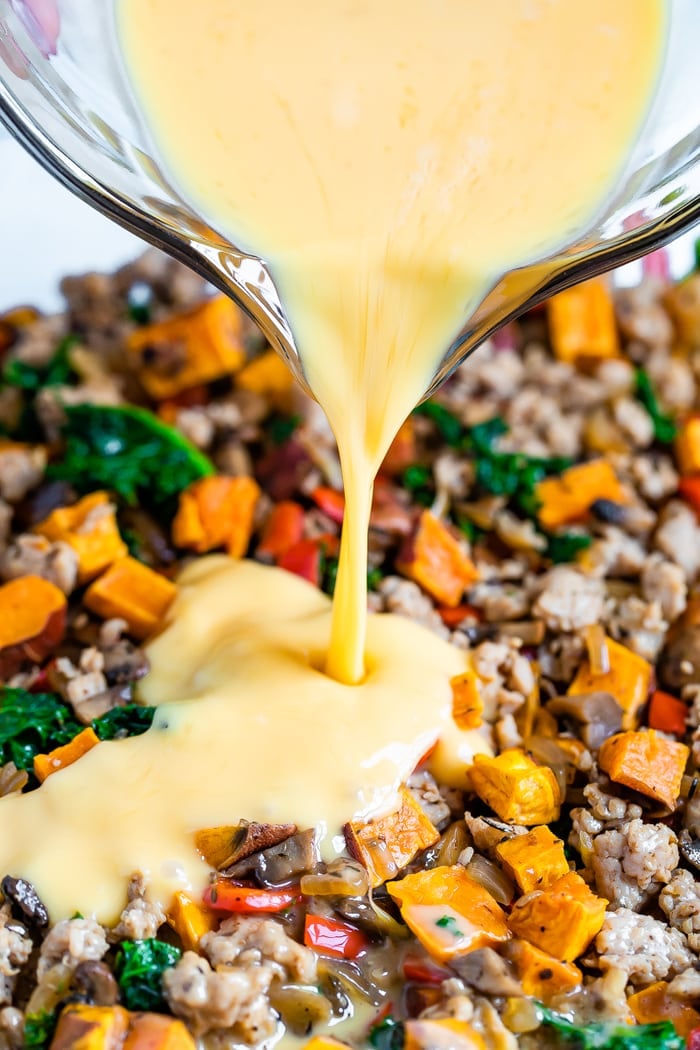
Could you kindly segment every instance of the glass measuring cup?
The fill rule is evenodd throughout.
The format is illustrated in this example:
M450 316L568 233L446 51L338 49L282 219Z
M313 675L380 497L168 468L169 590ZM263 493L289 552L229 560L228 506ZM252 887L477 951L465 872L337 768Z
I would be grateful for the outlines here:
M254 319L303 384L304 374L293 334L265 260L240 249L197 216L160 167L127 86L113 25L113 0L0 0L0 118L40 163L77 194L126 227L180 259L237 300ZM429 391L433 390L462 359L499 326L547 296L575 282L631 260L659 246L700 220L700 67L696 54L700 30L700 6L696 0L669 0L669 35L665 62L651 113L613 196L588 227L557 252L501 275L444 354ZM240 85L240 105L245 105L245 94L254 85Z

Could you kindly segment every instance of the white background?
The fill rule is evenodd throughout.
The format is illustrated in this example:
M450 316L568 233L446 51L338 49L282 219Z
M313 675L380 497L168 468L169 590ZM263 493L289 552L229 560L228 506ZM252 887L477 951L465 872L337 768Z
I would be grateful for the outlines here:
M41 169L0 127L0 310L23 303L31 303L45 310L58 310L62 304L56 288L60 276L94 270L110 270L135 257L143 249L143 243L76 198ZM671 246L672 265L677 276L687 272L692 262L693 234ZM632 264L618 279L627 284L636 282L641 272L640 264Z

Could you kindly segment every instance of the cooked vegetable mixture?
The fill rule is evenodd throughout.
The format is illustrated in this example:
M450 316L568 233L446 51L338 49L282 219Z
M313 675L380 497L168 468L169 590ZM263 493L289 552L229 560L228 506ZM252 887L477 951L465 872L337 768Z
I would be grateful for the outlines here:
M0 1047L176 1049L257 1045L287 1029L309 1050L370 1046L382 1050L656 1050L700 1047L700 271L673 286L658 267L639 287L615 292L601 279L566 292L503 331L456 372L436 398L417 408L395 439L376 485L370 539L370 607L412 617L469 653L469 670L452 681L454 719L461 728L491 727L495 757L477 756L464 794L436 783L425 760L402 789L397 812L365 824L346 824L347 856L322 864L313 829L243 822L198 831L195 844L213 872L202 900L178 893L166 913L150 900L143 873L132 873L120 922L111 930L80 914L51 926L42 900L18 872L0 872ZM0 317L0 761L0 794L31 791L102 741L143 733L155 714L138 702L138 682L149 670L141 644L154 632L175 595L178 569L192 557L217 549L280 566L333 593L344 504L337 453L325 420L239 311L174 262L153 252L113 275L65 279L66 313L48 318L25 306ZM368 1021L334 1029L352 1003L363 1003Z

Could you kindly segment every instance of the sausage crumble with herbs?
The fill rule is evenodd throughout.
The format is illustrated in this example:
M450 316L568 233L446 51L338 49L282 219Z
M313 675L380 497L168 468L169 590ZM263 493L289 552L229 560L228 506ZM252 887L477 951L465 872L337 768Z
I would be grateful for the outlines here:
M470 653L470 670L453 682L455 720L463 727L490 726L495 757L477 757L466 793L443 787L422 767L408 780L396 814L346 829L347 856L322 864L312 829L249 823L208 831L196 841L213 874L203 901L179 894L167 913L150 901L144 876L133 872L120 921L112 930L78 914L51 927L42 900L16 872L0 872L0 1047L187 1048L256 1045L286 1029L306 1039L308 1050L371 1045L379 1050L587 1048L700 1049L700 276L696 271L678 284L650 276L639 287L613 293L602 279L568 291L505 329L456 372L435 398L417 408L395 439L376 484L369 542L370 607L409 616ZM46 318L27 306L0 317L0 678L0 794L29 791L100 741L145 732L153 717L134 689L149 668L142 647L174 597L179 566L197 554L220 549L296 572L330 594L334 588L343 500L338 455L324 419L238 310L177 264L151 252L115 274L65 279L66 312ZM328 1024L346 1015L350 1001L364 1002L372 1019L351 1045ZM448 900L443 917L423 919L410 906Z

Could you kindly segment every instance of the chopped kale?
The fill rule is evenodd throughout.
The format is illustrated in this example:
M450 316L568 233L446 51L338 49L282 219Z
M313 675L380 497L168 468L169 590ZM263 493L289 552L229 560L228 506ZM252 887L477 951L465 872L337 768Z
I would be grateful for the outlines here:
M414 501L422 506L430 506L434 498L434 489L432 472L429 467L418 464L411 464L403 471L402 480L403 487L411 494Z
M100 740L110 740L140 735L147 731L151 726L156 708L134 704L129 704L122 707L116 707L92 722L93 729Z
M115 973L120 987L122 1002L127 1009L137 1011L162 1011L166 1009L162 988L162 976L166 970L175 966L182 953L178 948L153 938L140 941L123 941L119 946L115 961Z
M71 741L85 726L77 721L70 707L53 693L32 693L25 690L2 687L0 691L0 760L2 764L12 761L20 769L32 771L35 754L44 754ZM102 740L139 735L149 728L153 720L154 708L135 705L129 705L113 710L93 721L92 726L98 737Z
M53 694L31 693L24 690L4 687L0 690L0 753L3 764L12 761L20 769L32 770L34 756L66 744L85 727L74 718L71 709Z
M297 415L289 416L273 415L267 425L267 431L270 439L274 445L279 446L284 444L293 434L301 422L301 417Z
M586 534L570 533L566 533L558 535L549 535L546 551L546 557L556 564L573 561L579 552L588 548L592 542L592 537Z
M47 469L48 476L71 482L79 492L88 492L103 488L112 491L130 505L142 504L168 513L174 511L176 496L195 480L214 473L214 467L208 459L175 429L162 422L148 410L132 406L103 406L84 404L65 409L67 421L63 429L65 448L63 457Z
M655 439L663 444L671 444L676 437L677 427L672 417L662 411L659 405L648 373L641 368L636 370L636 379L635 392L638 399L647 411L652 421Z
M405 1039L404 1023L388 1017L371 1028L368 1038L370 1046L377 1050L403 1050Z
M25 1019L24 1038L24 1047L36 1050L44 1050L51 1042L57 1022L56 1012L42 1010L36 1013L27 1015Z
M376 591L385 575L379 567L370 569L367 574L367 586L369 591Z
M150 324L153 301L153 290L146 282L136 281L129 289L127 295L127 312L130 319L140 326L144 326Z
M68 383L75 379L75 374L70 362L70 351L78 341L76 336L68 335L59 344L53 356L46 366L36 367L17 359L10 359L3 368L2 377L5 384L15 387L27 392L34 393L43 387L63 385Z
M685 1040L677 1034L672 1023L667 1021L658 1023L634 1026L620 1025L609 1023L596 1023L580 1026L544 1007L539 1006L539 1010L542 1023L556 1032L562 1050L684 1050Z
M334 556L327 556L322 550L321 565L321 589L328 595L332 597L334 593L336 584L338 568L338 558Z
M694 268L696 271L700 271L700 239L697 239L694 243Z
M460 447L465 430L463 425L457 417L440 403L433 401L425 401L414 410L415 414L424 416L432 420L444 441L450 446Z

